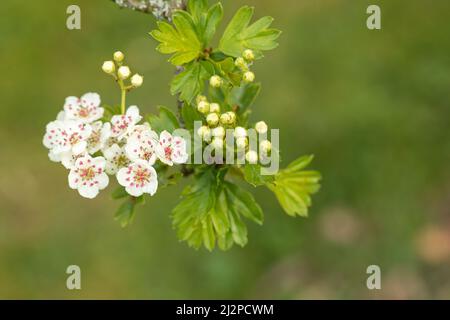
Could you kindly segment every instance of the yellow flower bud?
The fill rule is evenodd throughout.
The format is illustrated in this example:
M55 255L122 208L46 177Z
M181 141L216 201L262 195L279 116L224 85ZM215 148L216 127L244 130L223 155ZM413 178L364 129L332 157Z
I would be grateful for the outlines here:
M135 87L140 87L143 83L143 77L140 75L138 74L136 74L132 76L131 81L132 85Z
M224 143L223 138L219 137L214 137L212 141L212 145L213 145L215 149L222 149L224 145Z
M244 73L243 77L243 81L249 83L253 82L255 79L255 74L252 72L250 71L248 71Z
M216 75L215 75L210 78L210 86L214 88L218 88L222 86L223 82L222 78L220 76Z
M211 132L210 128L206 126L202 126L197 130L197 134L205 141L210 141L211 137Z
M248 61L250 62L254 61L255 57L254 52L252 50L248 49L243 52L243 58Z
M245 157L248 163L249 162L251 164L256 164L258 161L258 155L256 151L251 150L246 153Z
M115 65L113 61L105 61L102 66L102 69L105 73L110 74L114 73L115 71Z
M207 102L207 98L206 97L202 95L198 95L196 99L196 103L197 105L202 101L203 101Z
M217 113L211 113L207 115L206 120L208 124L208 125L213 127L217 125L219 122L219 117Z
M128 66L121 66L118 70L118 77L122 80L128 79L131 74L131 72Z
M208 102L204 101L200 101L198 104L197 109L200 113L205 114L209 113L210 109L210 104Z
M242 70L247 70L248 67L244 59L245 58L239 57L235 60L235 65Z
M260 121L256 123L255 126L256 131L260 134L263 134L267 132L268 131L268 127L267 125L264 121Z
M213 113L219 113L220 111L220 105L217 103L212 103L211 102L209 111Z
M225 129L223 127L219 126L220 127L217 127L213 129L212 130L212 134L214 137L218 137L223 138L225 135Z
M236 127L234 131L234 136L237 138L246 137L247 135L247 130L245 128L241 127Z
M124 59L124 54L120 51L118 51L113 54L114 61L118 62L122 62Z
M240 137L236 139L236 146L240 149L245 149L247 147L248 143L248 139L245 137Z
M266 154L270 152L272 148L271 142L267 140L265 140L260 143L260 148L262 152L266 153Z

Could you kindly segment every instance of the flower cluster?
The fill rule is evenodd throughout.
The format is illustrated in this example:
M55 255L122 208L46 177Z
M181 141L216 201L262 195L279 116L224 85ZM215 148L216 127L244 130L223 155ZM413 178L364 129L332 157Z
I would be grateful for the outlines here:
M212 145L215 150L223 150L228 129L232 131L237 150L244 150L246 161L253 164L258 162L258 153L254 150L250 148L249 142L248 129L241 126L237 126L236 121L236 113L232 111L221 113L221 106L217 103L210 103L205 96L197 96L197 110L204 115L206 124L200 127L197 131L197 133L203 141L210 145ZM268 155L271 151L272 146L270 141L264 139L259 144L260 154L264 155ZM257 134L263 135L267 135L268 127L264 121L260 121L255 124L254 128Z
M146 193L152 195L156 192L158 185L157 173L153 166L158 159L165 165L181 164L187 161L186 143L184 139L164 131L159 135L153 130L147 122L141 123L142 117L137 106L130 106L125 112L125 94L128 90L141 86L144 79L136 73L131 79L131 84L127 86L124 82L131 74L129 67L122 65L125 56L120 52L115 52L113 61L106 61L102 68L105 72L114 76L119 84L123 95L121 110L121 114L116 114L106 121L105 110L101 105L100 96L96 93L87 93L80 98L74 97L66 98L63 109L58 115L56 120L51 122L47 126L43 141L44 146L49 149L49 159L55 162L60 162L70 171L68 179L70 188L77 189L80 195L87 198L95 198L101 190L105 189L109 183L109 175L116 175L117 180L131 196L138 197Z
M52 161L61 162L69 171L69 186L73 189L77 189L82 197L93 198L97 196L100 190L106 188L109 182L108 175L116 175L119 184L123 186L130 195L137 197L145 193L155 194L158 184L157 175L153 166L158 159L166 165L181 164L187 161L186 145L185 140L164 131L159 135L151 129L148 123L138 124L142 119L136 106L130 106L124 115L114 115L109 122L103 122L99 120L105 111L100 105L100 96L95 93L87 93L79 99L75 97L68 97L64 106L64 111L60 112L56 120L49 123L42 143L49 149L49 157Z

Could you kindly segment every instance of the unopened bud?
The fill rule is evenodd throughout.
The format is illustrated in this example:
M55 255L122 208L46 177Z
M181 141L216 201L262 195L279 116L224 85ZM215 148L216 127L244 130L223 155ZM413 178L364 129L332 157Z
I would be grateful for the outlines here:
M256 123L255 126L256 131L260 134L263 134L267 132L268 131L268 127L267 125L264 121L260 121Z
M217 127L213 129L212 130L212 134L214 137L218 137L223 138L225 135L225 129L223 127L219 126L220 127Z
M258 161L258 155L256 151L251 150L246 153L245 157L248 163L249 162L251 164L256 164Z
M242 70L246 70L248 67L244 59L245 58L239 57L235 60L235 65Z
M213 145L215 149L222 149L224 144L223 138L219 137L214 137L212 141L212 145Z
M255 79L255 74L252 72L250 71L248 71L244 73L243 77L243 81L249 83L253 82Z
M219 116L215 113L209 113L206 118L206 120L209 126L213 127L217 125L219 122Z
M266 154L270 152L272 148L272 145L270 141L266 140L262 141L261 140L260 146L260 150L265 153L266 153Z
M210 106L210 110L208 111L215 113L219 113L220 111L220 105L217 103L211 103Z
M197 109L200 113L204 114L209 113L210 108L210 104L208 102L204 101L200 101L197 107Z
M128 66L121 66L118 70L118 75L121 80L124 80L130 77L131 72Z
M210 141L211 137L211 132L210 128L206 126L202 126L197 130L197 134L205 141Z
M218 88L222 86L223 82L222 78L220 76L216 75L215 75L210 78L210 86L214 88Z
M252 50L248 49L243 52L243 58L248 61L250 62L254 61L255 57L254 52Z
M206 97L202 95L198 95L196 99L196 103L197 105L202 101L203 101L207 102L207 98Z
M115 69L115 65L113 61L105 61L102 66L102 69L105 73L110 74L114 73Z
M248 143L248 139L245 137L240 137L236 139L236 146L240 149L245 149L247 147Z
M136 74L132 76L131 81L132 85L135 87L140 87L143 83L143 77L140 75L138 74Z
M241 127L236 127L234 131L234 136L237 138L246 137L247 135L247 130L245 128Z
M114 53L113 56L113 57L116 62L122 62L124 59L124 54L120 51L118 51Z

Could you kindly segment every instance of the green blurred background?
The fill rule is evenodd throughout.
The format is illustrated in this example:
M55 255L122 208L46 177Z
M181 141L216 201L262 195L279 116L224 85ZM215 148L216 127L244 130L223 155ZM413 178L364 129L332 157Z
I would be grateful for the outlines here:
M269 53L254 68L264 87L253 114L253 120L265 119L273 128L280 128L284 165L302 154L316 154L313 167L324 175L322 190L315 196L309 219L291 218L284 214L270 191L257 189L256 194L266 214L264 227L249 224L249 244L244 248L235 247L229 252L196 251L178 242L168 214L176 203L182 186L162 190L138 210L135 223L123 231L113 219L116 204L105 191L94 201L85 200L67 186L67 170L49 161L42 140L46 123L53 119L61 108L65 97L95 91L100 93L104 103L118 103L119 93L113 82L101 72L100 66L116 50L124 50L131 66L145 76L144 87L129 95L129 103L139 105L143 112L154 112L159 104L175 106L167 88L174 69L155 50L156 42L147 34L156 24L151 16L120 9L108 0L2 1L0 25L1 96L0 121L0 298L119 298L123 299L272 298L300 299L307 298L450 298L450 62L449 1L259 0L224 0L227 21L237 7L246 4L256 5L256 16L271 15L275 17L275 26L283 30L279 49ZM382 31L370 31L365 27L366 9L369 4L380 4L382 9ZM78 264L82 271L82 291L68 291L65 286L67 265ZM68 4L78 4L82 11L82 31L70 31L65 28ZM369 291L366 287L366 267L372 264L380 265L382 273L382 290Z

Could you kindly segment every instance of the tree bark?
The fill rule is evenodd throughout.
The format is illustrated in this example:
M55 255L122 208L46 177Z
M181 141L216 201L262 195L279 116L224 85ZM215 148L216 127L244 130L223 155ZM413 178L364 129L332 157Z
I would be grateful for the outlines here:
M111 0L121 8L128 9L148 14L154 15L157 19L170 21L171 19L172 12L179 9L184 10L186 7L186 0Z

